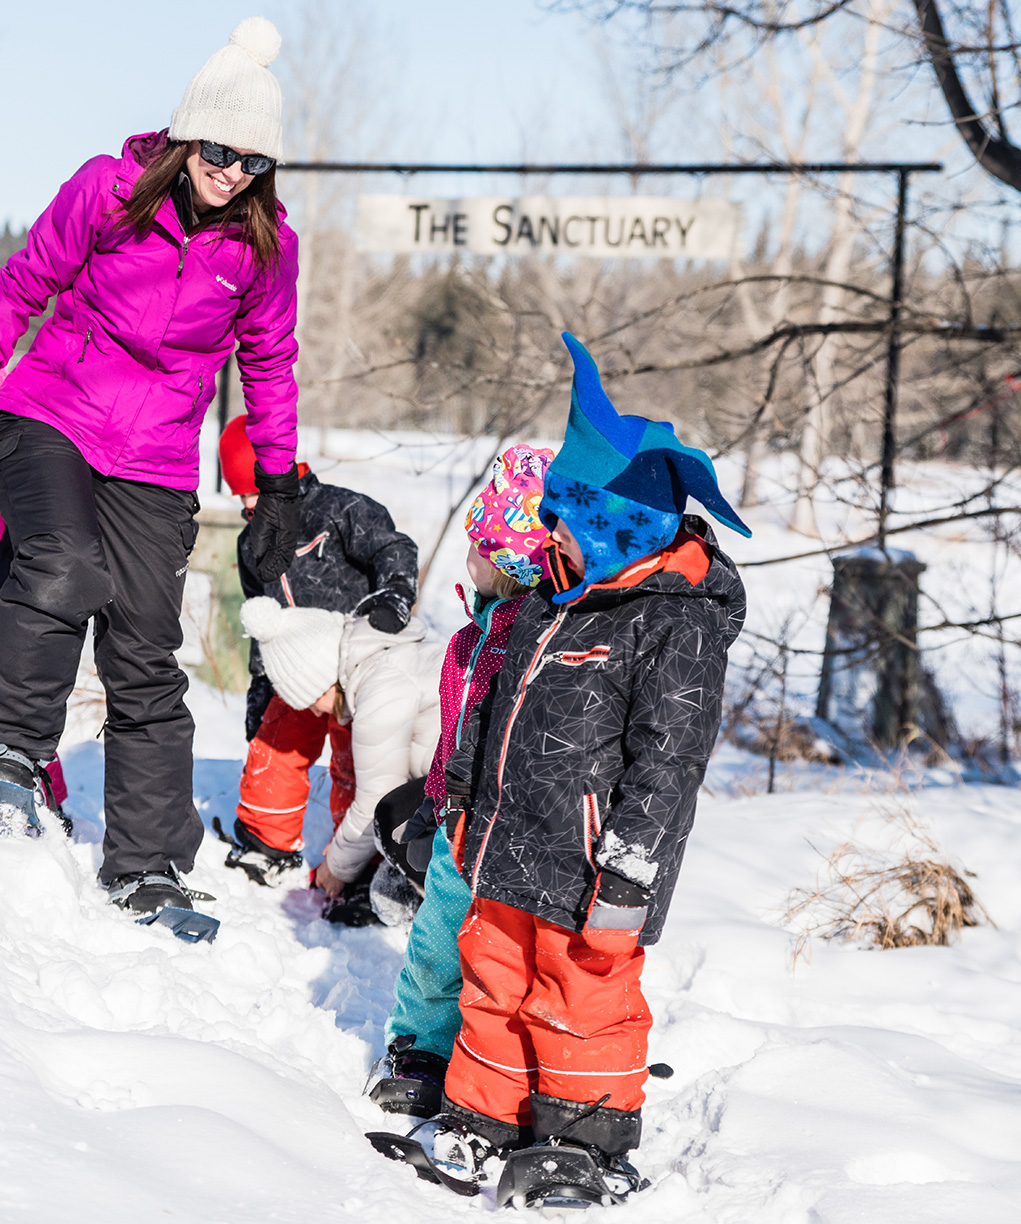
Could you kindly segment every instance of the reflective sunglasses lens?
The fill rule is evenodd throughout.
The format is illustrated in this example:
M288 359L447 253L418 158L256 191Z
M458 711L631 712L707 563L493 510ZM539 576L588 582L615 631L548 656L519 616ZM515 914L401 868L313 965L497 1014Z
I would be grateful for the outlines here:
M243 173L247 175L257 175L267 172L275 163L275 159L264 155L253 154L243 156L230 147L214 142L200 141L200 154L203 159L219 168L227 168L240 160Z
M249 155L241 158L242 169L245 174L250 175L258 175L266 172L273 167L275 163L275 159L262 155Z
M226 146L219 143L200 141L200 154L203 160L220 168L226 168L239 159L239 155Z

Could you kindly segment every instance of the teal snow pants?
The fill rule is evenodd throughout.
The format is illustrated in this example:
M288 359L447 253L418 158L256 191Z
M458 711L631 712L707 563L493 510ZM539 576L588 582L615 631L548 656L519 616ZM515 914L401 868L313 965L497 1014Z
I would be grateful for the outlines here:
M383 1032L388 1046L397 1035L416 1034L415 1049L450 1058L461 1021L458 1003L461 986L461 974L457 938L472 899L470 890L456 869L444 828L440 826L434 838L432 854L425 880L425 894L411 927L403 966L394 987L395 1002Z

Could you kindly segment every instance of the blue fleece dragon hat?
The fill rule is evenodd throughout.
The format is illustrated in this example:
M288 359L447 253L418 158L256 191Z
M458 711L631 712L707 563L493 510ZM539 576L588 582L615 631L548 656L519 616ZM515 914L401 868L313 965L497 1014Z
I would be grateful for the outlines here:
M751 532L720 492L712 462L703 451L680 444L669 424L651 421L638 416L620 416L603 389L595 362L584 346L568 332L562 334L574 364L571 405L564 443L546 474L539 516L549 530L562 518L581 546L587 571L583 582L552 597L555 603L568 603L580 597L590 585L610 579L630 564L667 546L679 531L687 496L693 497L720 522L747 537Z

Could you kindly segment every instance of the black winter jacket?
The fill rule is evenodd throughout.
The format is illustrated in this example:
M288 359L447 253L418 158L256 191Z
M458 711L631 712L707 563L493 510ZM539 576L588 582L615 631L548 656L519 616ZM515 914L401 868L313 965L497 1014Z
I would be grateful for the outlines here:
M258 579L247 526L239 536L237 550L240 581L245 597L268 595L282 604L350 613L370 592L395 588L407 594L409 609L417 597L418 556L415 542L396 530L386 507L361 493L319 481L313 473L306 473L300 480L301 517L296 555L283 577L267 584ZM254 677L265 674L257 644L253 639L248 667Z
M687 517L684 528L704 536L713 547L709 572L696 586L678 573L660 571L631 588L591 591L565 609L551 605L552 585L546 583L522 603L494 691L475 713L450 764L451 775L474 775L476 786L465 838L464 875L476 896L494 899L576 931L583 928L598 869L604 868L650 891L649 913L639 942L650 945L659 938L694 817L697 794L719 729L728 649L739 633L745 616L745 591L732 561L719 551L703 520Z

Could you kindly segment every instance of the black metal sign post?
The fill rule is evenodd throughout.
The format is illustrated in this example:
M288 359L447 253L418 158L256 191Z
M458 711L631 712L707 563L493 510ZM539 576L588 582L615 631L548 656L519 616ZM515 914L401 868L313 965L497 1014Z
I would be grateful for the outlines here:
M905 230L909 171L903 167L898 173L898 188L893 257L887 364L881 468L880 504L877 528L877 541L879 549L885 549L886 531L890 494L894 486L895 424L900 358L900 341L898 327L903 301L903 275Z
M860 162L856 163L690 163L593 163L561 164L292 162L279 164L278 169L285 172L316 172L350 174L385 173L406 176L424 174L579 175L623 175L636 179L644 175L789 174L816 175L843 174L888 174L897 175L897 199L893 249L891 259L891 283L881 468L880 508L877 535L880 548L884 547L890 495L894 486L895 428L900 356L899 322L903 303L903 277L909 176L913 173L933 173L942 171L943 163Z

